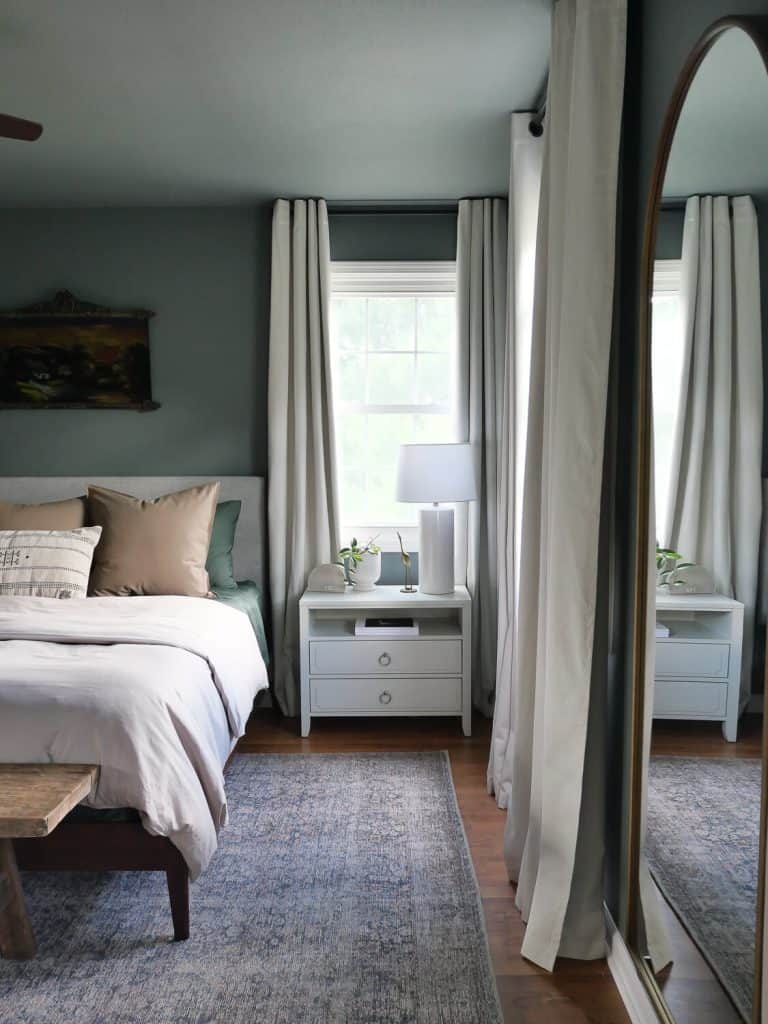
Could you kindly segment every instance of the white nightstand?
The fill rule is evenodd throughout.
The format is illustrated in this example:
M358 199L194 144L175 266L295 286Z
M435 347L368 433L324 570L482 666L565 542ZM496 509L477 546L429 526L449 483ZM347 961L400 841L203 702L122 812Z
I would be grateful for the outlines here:
M373 591L336 594L305 592L300 601L301 691L301 735L308 736L312 717L351 716L461 716L464 735L471 736L471 600L466 587L457 587L451 595L402 594L398 586L377 586ZM411 616L419 625L419 636L362 638L355 636L355 620L365 614L372 616Z
M749 699L749 693L741 693L741 674L743 619L744 607L739 602L721 595L667 595L659 592L656 596L656 620L670 626L671 634L668 638L656 638L654 718L671 719L693 719L722 721L724 738L729 741L736 741L739 715Z

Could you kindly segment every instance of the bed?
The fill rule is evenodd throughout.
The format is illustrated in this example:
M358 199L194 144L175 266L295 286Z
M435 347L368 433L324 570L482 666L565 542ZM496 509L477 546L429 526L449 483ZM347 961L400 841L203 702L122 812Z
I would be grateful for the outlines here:
M36 597L0 597L0 761L90 763L100 765L99 785L86 806L76 809L48 838L15 841L17 861L24 870L153 870L166 872L175 938L184 940L189 934L188 884L208 866L227 815L222 768L242 734L256 694L267 687L264 628L260 612L264 558L264 486L260 477L222 477L219 499L239 498L242 504L233 553L235 577L249 582L212 600L192 597L93 597L68 602ZM181 490L212 478L0 478L0 500L34 504L82 494L90 483L146 498Z

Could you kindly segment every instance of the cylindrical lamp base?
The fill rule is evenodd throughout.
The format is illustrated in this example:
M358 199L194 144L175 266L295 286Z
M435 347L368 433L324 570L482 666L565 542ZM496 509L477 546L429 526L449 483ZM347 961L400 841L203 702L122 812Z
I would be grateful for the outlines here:
M453 508L434 507L420 510L419 577L419 590L423 593L434 595L452 594L455 588L454 571L454 513Z

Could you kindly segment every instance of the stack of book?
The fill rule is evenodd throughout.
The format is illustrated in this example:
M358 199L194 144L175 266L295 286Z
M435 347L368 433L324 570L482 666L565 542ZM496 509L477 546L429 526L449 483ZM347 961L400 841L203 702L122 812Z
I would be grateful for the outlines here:
M410 617L358 617L355 624L355 636L367 637L380 636L396 637L401 636L419 636L419 624Z

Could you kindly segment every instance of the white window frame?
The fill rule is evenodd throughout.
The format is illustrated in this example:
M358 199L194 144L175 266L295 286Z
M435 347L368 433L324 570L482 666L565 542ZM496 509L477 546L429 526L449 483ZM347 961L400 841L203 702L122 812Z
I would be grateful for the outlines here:
M427 296L439 294L457 294L456 261L331 261L331 296L371 295L396 297L400 295ZM418 526L386 523L353 524L341 523L345 542L354 535L361 542L379 533L377 541L383 552L396 552L400 550L394 530L399 530L408 551L418 551ZM453 411L450 404L432 404L376 405L365 403L343 402L345 410L353 412L447 414ZM456 350L453 357L456 363L459 354ZM454 364L454 375L459 368Z
M654 265L652 299L655 295L674 294L679 294L681 290L682 260L678 259L655 260Z

